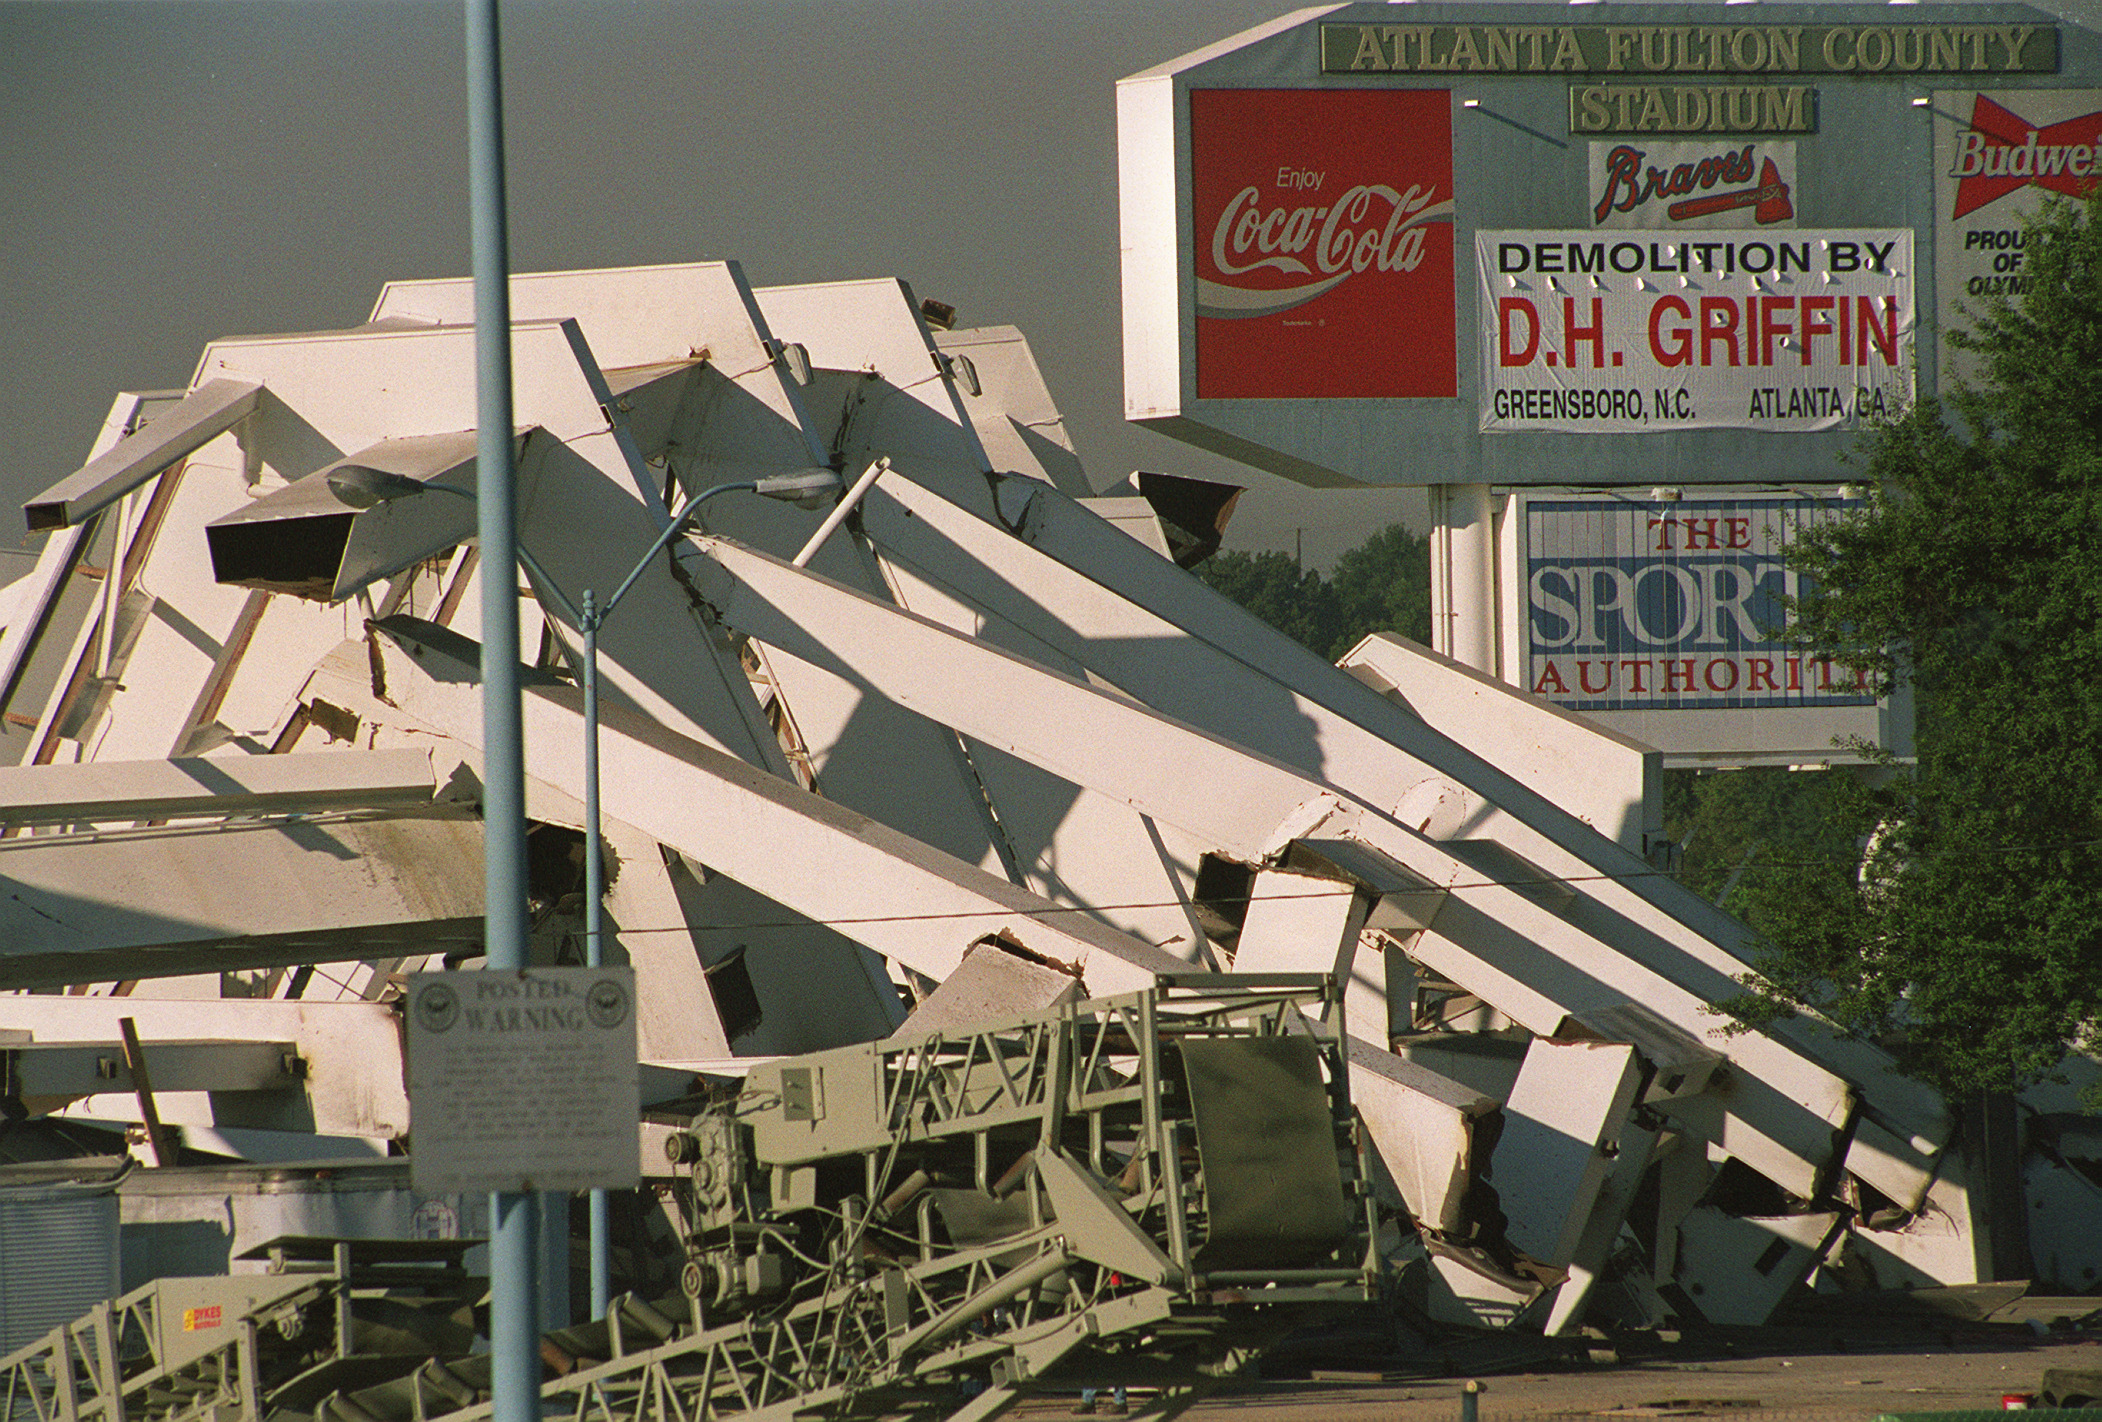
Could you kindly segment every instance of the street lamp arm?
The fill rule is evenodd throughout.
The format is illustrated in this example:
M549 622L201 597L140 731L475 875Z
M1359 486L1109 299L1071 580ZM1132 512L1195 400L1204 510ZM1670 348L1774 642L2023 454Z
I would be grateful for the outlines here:
M593 614L597 623L601 625L624 598L655 557L675 538L682 533L688 520L703 502L721 494L738 491L756 491L757 481L742 481L717 485L694 494L684 502L655 540L603 605L595 609Z
M834 469L811 468L709 487L686 499L603 606L596 604L591 588L584 589L580 609L521 542L514 542L517 559L526 569L538 592L583 634L580 673L584 705L585 737L584 745L586 960L591 967L603 963L603 908L602 819L599 796L597 639L600 628L658 554L682 533L697 508L708 499L732 491L748 491L815 509L826 494L839 490L841 482ZM338 499L354 509L366 509L425 491L435 491L478 503L475 490L343 461L328 472L327 483ZM608 1307L609 1273L608 1217L604 1190L593 1190L590 1205L590 1265L593 1315L602 1316ZM835 511L798 559L799 566L847 514L845 505ZM855 488L856 499L888 464L887 459L872 467Z

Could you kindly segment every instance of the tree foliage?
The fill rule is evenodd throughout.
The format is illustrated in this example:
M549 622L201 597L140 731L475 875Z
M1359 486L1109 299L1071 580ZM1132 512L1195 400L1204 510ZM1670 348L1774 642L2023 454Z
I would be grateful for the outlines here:
M1333 661L1373 631L1392 631L1424 643L1430 635L1428 539L1395 522L1340 557L1332 579L1302 568L1284 552L1220 552L1198 567L1197 574L1207 584L1284 633Z
M1332 660L1340 657L1365 636L1377 631L1390 631L1426 645L1431 639L1430 575L1428 539L1397 522L1382 528L1338 559L1332 581L1341 605L1342 625L1329 653Z
M1742 909L1773 943L1738 1008L1754 1017L1805 1005L1894 1044L1913 1071L1949 1091L2009 1088L2051 1073L2069 1045L2097 1048L2102 977L2102 447L2102 197L2046 207L2027 235L2025 291L1992 301L1950 342L1976 354L1979 382L1941 401L1925 399L1866 439L1857 460L1870 485L1864 509L1799 534L1794 559L1819 590L1797 608L1800 641L1916 692L1918 759L1874 792L1833 784L1822 811L1827 855L1854 839L1869 841L1859 868L1845 858L1745 875Z

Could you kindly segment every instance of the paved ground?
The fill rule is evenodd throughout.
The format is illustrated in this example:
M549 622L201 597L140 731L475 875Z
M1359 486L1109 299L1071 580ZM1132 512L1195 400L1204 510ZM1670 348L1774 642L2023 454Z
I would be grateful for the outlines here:
M2102 1367L2102 1348L2091 1344L2041 1344L2012 1350L1997 1347L1735 1358L1692 1363L1654 1359L1574 1371L1532 1372L1486 1378L1478 1408L1482 1421L1579 1415L1700 1416L1778 1422L1782 1419L1815 1419L1819 1422L1863 1422L1881 1413L2000 1408L2003 1393L2033 1392L2045 1367ZM1452 1422L1460 1416L1461 1379L1427 1379L1378 1385L1273 1383L1211 1400L1185 1415L1193 1422L1215 1422L1227 1416L1271 1422Z
M1566 1360L1551 1358L1545 1340L1480 1335L1449 1340L1414 1358L1332 1364L1321 1371L1329 1379L1240 1384L1184 1414L1197 1422L1459 1422L1463 1382L1477 1377L1485 1387L1478 1401L1480 1422L1562 1417L1707 1417L1729 1422L1867 1422L1881 1413L2001 1409L2003 1394L2036 1392L2046 1368L2102 1369L2102 1328L2080 1327L2081 1316L2102 1300L2030 1300L1984 1324L1930 1317L1860 1321L1841 1318L1785 1328L1722 1331L1662 1342L1649 1335L1590 1345L1597 1351ZM1063 1421L1073 1397L1035 1399L1021 1411L1035 1422Z

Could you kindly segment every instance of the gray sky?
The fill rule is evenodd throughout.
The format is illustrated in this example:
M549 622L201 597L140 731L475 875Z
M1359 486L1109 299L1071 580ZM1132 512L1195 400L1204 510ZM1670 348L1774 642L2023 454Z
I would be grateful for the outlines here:
M1113 85L1117 79L1295 8L1286 0L572 0L511 0L504 10L512 263L519 271L737 258L757 285L894 275L957 307L963 324L1014 323L1029 336L1091 476L1102 487L1140 467L1249 484L1228 546L1291 550L1297 526L1317 567L1395 517L1423 525L1421 491L1316 492L1209 455L1122 421ZM7 356L0 386L0 528L20 530L16 505L79 465L118 390L186 386L205 342L230 334L335 328L361 322L385 279L463 274L468 270L462 6L411 0L0 0L0 330ZM7 557L0 580L27 565Z

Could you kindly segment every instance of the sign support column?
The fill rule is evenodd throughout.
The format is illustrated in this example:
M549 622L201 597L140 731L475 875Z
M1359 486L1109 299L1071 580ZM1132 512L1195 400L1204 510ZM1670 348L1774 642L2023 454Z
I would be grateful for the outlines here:
M1490 485L1483 484L1440 484L1430 486L1433 637L1434 649L1488 675L1498 676L1497 564Z

